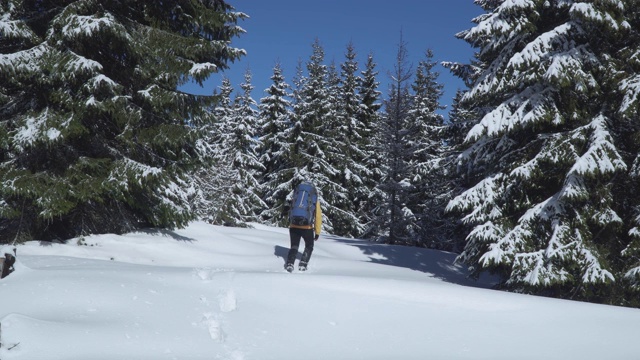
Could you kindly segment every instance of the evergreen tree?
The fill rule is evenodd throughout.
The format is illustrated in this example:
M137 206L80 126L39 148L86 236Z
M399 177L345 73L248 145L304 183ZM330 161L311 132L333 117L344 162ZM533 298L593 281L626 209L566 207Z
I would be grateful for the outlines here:
M382 158L382 178L378 188L384 197L381 202L374 210L374 219L370 222L368 231L377 235L378 240L390 244L415 244L417 237L417 223L415 214L408 208L409 196L415 188L411 182L411 159L416 150L410 142L410 127L409 114L412 99L409 86L412 75L411 67L407 64L407 53L406 44L402 40L399 44L394 70L390 75L391 79L389 97L385 102L385 109L380 126L380 136L377 150Z
M264 171L264 166L259 159L257 151L260 144L258 137L259 127L257 104L252 97L253 86L251 82L252 78L251 72L247 70L244 77L244 81L240 86L242 92L234 101L234 121L226 133L229 137L223 142L227 152L235 153L233 163L234 167L238 173L233 189L235 208L240 210L238 219L241 223L258 221L258 216L267 206L261 199L262 191L259 179Z
M322 148L328 163L337 170L330 179L334 183L336 188L344 193L339 196L332 196L332 206L340 211L334 211L331 215L331 221L333 225L334 233L343 236L356 236L362 232L362 228L355 213L354 204L354 193L350 191L359 180L351 170L357 167L352 160L355 148L350 145L353 134L349 134L349 127L354 127L349 122L354 120L347 112L354 110L353 103L348 104L350 109L347 109L346 97L344 91L344 85L334 62L329 68L327 82L329 111L318 134L322 134Z
M358 75L358 64L356 60L357 55L353 43L348 43L346 51L345 60L341 65L340 81L342 85L338 87L336 103L340 105L337 115L337 130L336 135L343 139L341 146L342 161L338 166L340 173L338 181L349 195L348 201L343 205L343 210L349 214L342 225L343 233L355 236L360 236L364 230L363 224L365 223L358 214L369 193L364 181L370 172L364 163L368 156L368 138L372 134L363 122L363 100L360 91L362 80Z
M357 115L358 123L362 124L363 130L361 131L369 135L361 137L361 147L366 148L371 142L375 128L379 122L379 111L382 106L380 99L381 93L378 89L380 83L377 79L378 73L376 70L377 65L374 60L373 54L368 54L365 69L361 73L359 84L360 108Z
M314 183L318 189L323 209L324 222L323 226L327 231L342 235L341 231L334 232L334 221L340 222L350 214L339 207L348 199L345 189L334 180L340 173L331 159L339 155L339 140L335 135L335 119L331 117L333 106L330 102L328 87L328 70L324 62L324 49L317 39L313 44L313 52L309 60L306 64L307 76L300 90L300 99L294 107L295 115L300 134L297 138L293 155L295 168L294 183L306 178Z
M267 207L262 216L263 220L268 224L286 226L286 220L283 215L284 200L286 195L279 196L281 184L288 181L282 171L292 167L289 150L291 141L287 137L291 124L291 102L287 99L292 96L288 93L289 86L285 81L280 64L275 65L271 79L274 83L264 91L269 95L261 99L259 107L260 111L260 161L264 166L262 179L265 203Z
M346 146L345 143L346 137L340 132L342 129L342 121L344 117L344 105L342 102L341 89L341 79L334 61L327 67L326 86L326 94L327 112L323 117L323 119L316 131L319 136L320 146L324 152L326 161L335 167L337 171L330 179L338 184L342 183L341 171L348 156L344 152ZM345 211L344 206L348 206L346 203L336 204Z
M225 138L228 136L227 131L233 131L233 126L235 114L234 103L235 94L233 85L228 77L223 77L220 85L213 95L217 98L217 101L211 112L212 118L210 122L205 125L210 125L211 130L208 135L214 145L215 145L214 156L218 156L220 152L225 152L224 146Z
M362 177L364 193L360 198L357 194L355 200L358 218L362 224L372 224L374 209L383 201L384 195L377 186L382 180L382 156L375 147L383 141L379 138L379 133L381 117L379 111L382 106L380 101L381 93L378 89L379 85L377 78L376 64L371 53L367 57L365 68L361 73L358 92L361 98L359 110L357 114L358 123L362 125L362 136L357 146L366 153L362 162L366 170ZM376 238L377 227L368 226L361 235L366 238Z
M426 59L418 63L412 88L413 94L411 108L408 112L409 122L408 144L415 150L410 160L412 190L409 196L408 208L418 217L420 236L416 244L440 249L448 240L448 236L444 211L447 201L447 181L445 177L444 157L447 152L445 146L444 117L436 112L445 108L439 101L443 94L443 85L437 82L439 74L433 70L435 64L432 51L428 50L426 54Z
M279 138L283 140L281 144L280 166L267 176L265 187L267 191L265 201L271 206L263 212L263 217L268 222L280 226L289 226L287 211L296 185L300 182L311 178L303 161L305 131L302 120L303 108L303 92L307 79L304 74L302 62L299 62L296 70L296 74L293 80L294 88L292 94L292 109L289 114L290 120L288 126L284 128L283 133Z
M618 96L615 91L619 74L611 60L617 52L616 45L626 31L622 1L541 1L518 2L477 0L489 14L475 18L479 25L457 35L478 48L477 71L467 72L471 87L461 101L468 109L477 111L478 120L465 137L466 148L459 158L461 176L467 189L449 204L449 210L463 212L463 222L471 227L461 259L478 271L491 270L504 276L505 286L516 290L597 300L606 295L614 279L613 258L619 256L617 239L623 220L616 211L612 189L616 175L624 173L627 167L614 143L612 128Z
M229 191L234 185L237 175L234 170L232 154L226 151L224 147L224 136L227 130L227 124L232 123L234 114L233 103L233 87L229 78L224 77L218 89L214 94L217 99L216 105L209 109L210 119L201 126L201 131L205 134L199 143L201 157L206 160L205 165L196 169L194 178L198 188L198 196L196 202L197 213L198 217L208 222L215 224L233 223L232 216L228 216L227 205L230 201Z
M245 53L229 46L231 39L244 31L235 25L244 16L222 0L202 1L171 0L162 2L120 1L31 1L7 0L0 3L0 84L0 183L0 236L3 241L18 239L64 239L86 233L123 232L143 226L172 227L185 225L194 216L189 202L195 191L184 174L199 160L194 147L200 133L187 119L197 119L211 97L199 97L178 92L177 87L192 79L201 83L213 72L227 68L227 64Z
M227 79L223 80L221 105L226 107L217 107L219 126L217 131L218 139L216 146L215 164L228 170L225 174L213 169L214 176L222 176L222 180L213 182L227 185L226 189L222 186L223 192L215 201L219 203L217 207L211 208L213 215L210 219L211 223L232 226L247 226L247 222L253 222L258 221L258 215L267 207L261 197L261 185L257 178L264 168L258 158L256 151L259 143L257 139L258 125L256 103L251 94L253 89L251 72L247 71L244 77L244 81L240 86L242 92L238 94L232 104L228 98L231 94L230 83Z

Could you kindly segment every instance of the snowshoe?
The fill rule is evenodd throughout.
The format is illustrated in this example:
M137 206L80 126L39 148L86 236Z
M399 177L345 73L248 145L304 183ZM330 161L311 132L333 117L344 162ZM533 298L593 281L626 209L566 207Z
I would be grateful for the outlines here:
M294 266L291 264L287 264L285 267L286 271L290 273L294 270Z
M307 265L299 265L299 271L306 271L307 269Z

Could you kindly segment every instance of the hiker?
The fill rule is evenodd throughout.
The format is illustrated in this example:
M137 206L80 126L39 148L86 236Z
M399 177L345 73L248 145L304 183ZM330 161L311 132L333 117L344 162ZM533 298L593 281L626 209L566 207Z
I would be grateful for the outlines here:
M300 261L299 266L299 271L305 271L312 253L313 252L314 242L318 240L321 231L322 221L322 215L320 205L315 186L309 182L304 182L297 186L290 205L289 216L290 249L288 253L285 269L289 272L293 272L295 260L297 256L301 238L304 240L305 248Z

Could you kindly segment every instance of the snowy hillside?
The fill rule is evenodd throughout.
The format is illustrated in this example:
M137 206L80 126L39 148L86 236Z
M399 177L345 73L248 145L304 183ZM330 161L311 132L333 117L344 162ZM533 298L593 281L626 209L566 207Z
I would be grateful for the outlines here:
M479 284L466 280L463 268L453 264L454 254L374 244L361 241L322 236L318 242L308 272L288 274L282 269L288 246L288 230L259 226L255 229L224 228L196 222L186 229L173 232L141 232L123 236L107 235L93 236L64 245L33 242L18 247L17 271L0 281L0 360L30 360L215 359L245 360L357 359L637 359L640 353L640 310L512 294L485 289L491 285L486 281Z

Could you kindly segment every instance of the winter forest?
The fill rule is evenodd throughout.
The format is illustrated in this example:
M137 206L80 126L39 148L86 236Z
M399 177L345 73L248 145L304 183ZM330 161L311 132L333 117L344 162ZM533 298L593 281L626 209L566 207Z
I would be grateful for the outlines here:
M310 179L318 187L324 216L323 232L389 244L423 247L454 252L477 275L487 272L500 276L502 290L639 308L640 253L640 5L634 0L474 0L485 12L473 20L474 25L451 40L469 42L476 54L467 64L448 62L443 64L467 85L455 98L446 120L441 114L443 93L432 51L426 49L423 61L413 66L407 63L405 43L399 40L395 65L388 75L377 68L375 55L357 54L357 43L346 46L342 61L327 63L321 39L309 45L311 55L299 64L294 78L286 79L279 64L273 68L268 96L254 100L251 71L247 71L239 90L226 78L211 97L184 93L178 89L189 80L200 83L244 55L246 50L233 47L233 39L243 34L241 5L219 0L144 2L129 0L0 0L0 243L9 244L31 240L62 241L90 234L121 233L147 227L178 228L198 219L225 226L246 227L253 223L287 227L286 204L296 183ZM381 76L390 76L390 89L379 89Z

